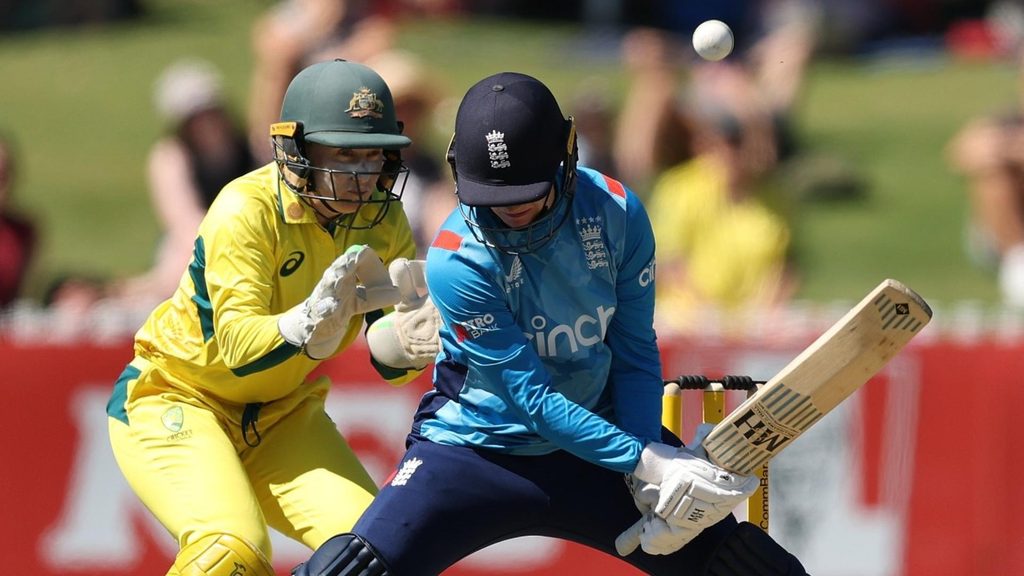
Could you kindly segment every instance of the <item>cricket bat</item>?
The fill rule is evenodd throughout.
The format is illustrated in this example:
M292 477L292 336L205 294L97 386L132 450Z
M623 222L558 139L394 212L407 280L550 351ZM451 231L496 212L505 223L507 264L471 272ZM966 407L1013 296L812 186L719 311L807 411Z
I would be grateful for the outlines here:
M898 281L886 279L815 341L714 428L702 444L712 462L732 472L750 475L862 386L908 343L932 318L931 308L918 294Z
M711 461L722 468L738 474L751 475L867 382L931 320L932 310L920 295L896 280L886 279L771 379L713 428L701 444ZM639 544L639 523L622 534L615 543L621 555L626 555Z

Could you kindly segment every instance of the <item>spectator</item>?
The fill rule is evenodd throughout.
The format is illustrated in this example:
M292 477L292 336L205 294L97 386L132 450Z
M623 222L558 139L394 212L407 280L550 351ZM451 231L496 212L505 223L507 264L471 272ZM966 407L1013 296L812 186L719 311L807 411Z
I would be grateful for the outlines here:
M629 87L617 122L613 153L614 164L623 180L633 182L639 196L646 198L651 184L659 172L693 155L689 138L673 129L678 123L676 103L685 72L684 61L681 57L682 45L673 35L653 28L636 28L627 33L622 44L622 61L629 79Z
M105 296L127 305L150 306L169 297L176 287L193 251L196 232L207 210L223 186L256 167L243 130L231 115L223 93L221 75L211 63L195 59L183 59L168 66L156 81L154 99L157 110L170 132L154 144L148 155L147 170L151 199L162 237L151 268L142 274L109 283Z
M947 147L947 157L952 167L966 177L970 198L970 208L965 235L968 254L979 265L997 270L999 287L1003 301L1012 307L1024 307L1024 52L1020 52L1020 102L1008 112L976 118L967 123L953 138Z
M147 313L158 303L173 294L192 255L197 229L207 210L223 186L256 167L244 133L230 113L223 93L220 72L206 60L182 59L168 66L154 84L154 105L169 131L150 148L147 161L147 173L150 195L161 236L151 267L140 275L111 280L72 274L63 275L48 287L43 304L62 317L65 325L89 323L95 312L110 311L130 319Z
M16 181L16 168L17 160L12 138L0 137L0 308L6 307L19 297L36 248L36 232L34 224L28 219L12 209L12 197Z
M790 232L788 222L766 204L761 191L778 164L780 152L788 149L784 118L788 115L791 96L773 95L759 83L755 68L735 54L723 62L710 63L681 58L678 39L663 31L641 28L631 31L623 45L623 59L631 74L630 95L620 116L617 159L624 171L648 186L647 198L658 247L659 279L657 297L661 317L672 317L676 329L698 321L697 312L705 308L734 311L776 306L788 300L795 290L796 278L789 260Z
M250 145L259 162L269 161L272 156L268 137L264 128L277 120L286 87L297 72L312 63L337 57L364 63L369 57L390 47L393 42L394 28L389 17L373 11L375 4L364 0L282 0L259 17L252 30L252 46L254 65L251 81L248 120L250 128Z
M576 125L580 164L604 173L617 173L613 154L615 123L615 110L608 96L610 88L605 81L596 77L590 77L581 84L573 101L574 114Z
M807 65L816 46L818 14L815 3L809 0L776 0L768 2L730 2L722 5L706 3L664 3L658 24L671 30L639 27L628 32L622 44L622 60L631 84L618 123L615 157L620 173L642 191L648 188L660 172L692 155L687 142L669 127L679 124L677 101L684 96L697 113L710 117L710 121L738 121L744 124L746 153L766 170L791 157L797 151L790 116L802 89ZM690 35L698 24L709 18L720 18L735 29L737 47L724 61L708 62L698 58L689 45Z
M211 63L196 59L182 59L168 66L158 78L154 87L154 106L166 125L168 133L156 141L148 153L147 172L151 200L161 234L151 267L140 275L112 280L79 273L67 273L52 281L45 292L43 303L59 320L65 337L94 328L100 320L134 331L155 305L171 296L182 280L182 272L192 257L198 228L209 207L224 185L256 167L245 134L230 114L222 91L220 74Z
M745 152L749 136L741 122L721 119L717 125L706 125L693 121L689 129L694 135L696 156L665 171L657 180L648 203L658 248L657 303L662 316L673 318L673 328L682 329L697 321L696 313L703 308L733 311L775 307L789 300L797 286L796 275L789 259L791 234L788 222L761 198L763 169L758 157Z

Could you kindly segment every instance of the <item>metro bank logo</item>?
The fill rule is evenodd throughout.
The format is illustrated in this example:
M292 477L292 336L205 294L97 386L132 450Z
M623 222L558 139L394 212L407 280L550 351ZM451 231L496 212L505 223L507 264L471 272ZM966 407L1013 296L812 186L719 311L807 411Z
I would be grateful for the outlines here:
M487 313L482 316L470 319L466 321L452 324L458 342L463 342L468 339L474 339L486 332L496 329L496 322L493 314Z

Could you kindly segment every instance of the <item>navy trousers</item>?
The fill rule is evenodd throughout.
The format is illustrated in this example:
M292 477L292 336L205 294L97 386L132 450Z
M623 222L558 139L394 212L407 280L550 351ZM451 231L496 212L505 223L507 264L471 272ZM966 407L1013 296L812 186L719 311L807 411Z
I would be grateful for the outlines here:
M387 566L392 576L436 576L460 559L491 544L518 536L539 535L574 541L621 559L650 574L679 576L703 574L706 563L718 544L737 526L732 516L709 528L675 554L664 556L648 555L639 549L624 559L615 553L614 539L640 517L621 473L597 466L562 451L539 456L510 456L487 451L420 441L412 444L393 476L352 530L367 541Z

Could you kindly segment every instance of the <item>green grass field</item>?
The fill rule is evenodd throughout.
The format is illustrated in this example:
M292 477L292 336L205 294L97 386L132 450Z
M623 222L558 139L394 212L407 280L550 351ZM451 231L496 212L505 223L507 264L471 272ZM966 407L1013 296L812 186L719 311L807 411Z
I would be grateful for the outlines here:
M147 266L157 239L143 173L145 151L161 130L151 104L151 83L162 68L178 56L199 55L223 68L231 98L240 112L244 108L250 67L249 30L253 19L273 2L233 0L214 2L161 0L148 2L144 21L95 29L56 30L0 36L1 130L12 133L20 143L23 162L16 202L44 225L44 244L28 290L36 297L55 274L71 271L108 275L138 272ZM944 164L943 147L964 120L1014 101L1015 69L1008 65L959 63L947 61L873 63L821 60L811 70L797 119L799 134L809 150L844 159L866 178L870 188L864 202L801 203L796 209L797 252L803 279L800 297L814 301L857 298L887 275L902 280L936 303L973 299L992 304L997 298L993 276L974 268L963 253L961 238L966 199L963 181ZM490 21L437 21L406 24L399 44L422 54L435 68L438 81L457 97L476 79L503 69L516 69L544 78L564 103L569 102L585 78L601 76L616 99L624 89L614 46L586 36L578 27ZM439 156L446 136L439 131L426 142Z

